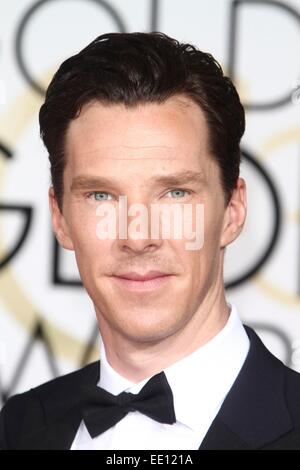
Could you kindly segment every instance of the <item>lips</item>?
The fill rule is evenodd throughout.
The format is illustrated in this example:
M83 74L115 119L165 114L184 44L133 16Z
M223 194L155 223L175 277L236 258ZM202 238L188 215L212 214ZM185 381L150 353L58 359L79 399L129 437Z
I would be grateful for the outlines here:
M131 292L136 294L141 293L157 291L158 289L162 289L163 286L167 286L170 281L174 276L174 275L167 273L155 270L144 273L131 272L123 273L119 273L111 277L119 288L124 289Z
M166 273L158 271L152 271L154 270L150 271L147 271L149 272L143 274L135 272L129 272L115 275L117 276L117 277L130 280L139 281L146 281L151 280L156 278L171 275L168 273Z

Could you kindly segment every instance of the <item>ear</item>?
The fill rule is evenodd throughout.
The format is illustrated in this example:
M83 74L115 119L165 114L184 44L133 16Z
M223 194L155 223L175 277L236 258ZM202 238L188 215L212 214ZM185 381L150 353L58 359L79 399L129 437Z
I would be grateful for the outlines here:
M225 247L234 241L238 237L242 230L244 225L247 213L246 184L244 178L239 178L236 187L233 191L231 199L228 204L225 211L224 218L221 240L221 247Z
M74 250L73 242L72 242L67 225L65 218L59 208L53 187L50 187L48 192L49 200L49 206L51 214L52 226L58 242L63 248L70 250Z

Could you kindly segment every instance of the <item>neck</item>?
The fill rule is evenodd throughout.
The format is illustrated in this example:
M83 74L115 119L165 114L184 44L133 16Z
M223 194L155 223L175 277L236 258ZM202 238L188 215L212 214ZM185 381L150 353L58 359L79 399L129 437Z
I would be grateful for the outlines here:
M230 310L226 302L224 291L223 289L215 299L210 298L203 301L187 325L178 333L153 343L140 343L134 342L115 331L112 332L108 325L100 321L98 316L100 330L105 349L107 360L113 369L121 375L132 382L136 383L157 373L195 351L206 343L221 331L229 319Z

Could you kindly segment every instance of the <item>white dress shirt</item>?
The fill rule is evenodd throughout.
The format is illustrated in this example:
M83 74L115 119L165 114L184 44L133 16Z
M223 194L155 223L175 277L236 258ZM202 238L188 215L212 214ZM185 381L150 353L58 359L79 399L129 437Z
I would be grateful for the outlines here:
M154 450L159 449L189 450L198 449L210 426L241 369L249 349L249 340L234 305L227 303L231 310L228 321L221 331L207 343L189 355L168 367L164 371L173 393L176 421L173 425L160 423L136 411L128 413L124 418L115 425L95 438L91 437L83 421L81 423L70 450L115 450L134 449ZM124 391L134 393L138 393L151 376L136 384L128 380L115 371L110 365L107 360L103 343L101 343L100 379L98 385L116 396Z

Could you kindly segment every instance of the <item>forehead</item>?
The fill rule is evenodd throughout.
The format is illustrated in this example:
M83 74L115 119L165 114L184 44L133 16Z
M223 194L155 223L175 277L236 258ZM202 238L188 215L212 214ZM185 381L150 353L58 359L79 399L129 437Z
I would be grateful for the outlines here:
M67 168L76 173L84 169L100 168L104 170L113 166L118 173L138 170L141 166L145 172L150 172L152 168L159 166L166 168L190 167L196 170L203 170L210 160L208 149L208 133L207 124L203 113L199 106L187 97L175 96L162 103L148 103L129 108L122 104L114 105L104 105L99 102L92 102L84 106L78 118L71 121L66 136L66 148Z

